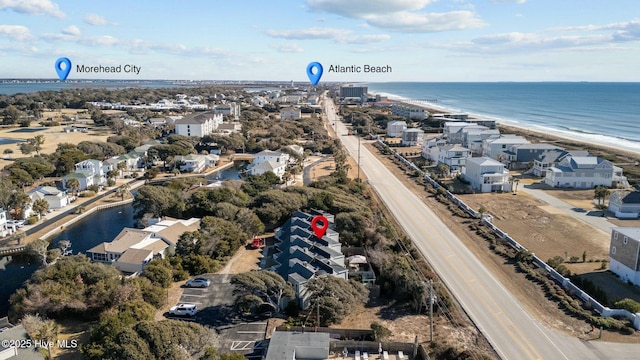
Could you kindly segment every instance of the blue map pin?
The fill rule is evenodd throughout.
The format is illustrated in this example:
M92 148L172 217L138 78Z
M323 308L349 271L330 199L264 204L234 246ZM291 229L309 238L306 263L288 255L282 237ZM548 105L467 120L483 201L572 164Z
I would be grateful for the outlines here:
M322 65L318 62L311 62L307 67L306 71L310 81L312 85L316 85L318 84L323 73L323 69ZM314 70L315 68L315 72L314 74Z
M67 58L63 57L56 60L55 65L55 69L61 81L65 81L67 78L71 70L72 65L71 61ZM64 69L60 66L64 63L65 67Z

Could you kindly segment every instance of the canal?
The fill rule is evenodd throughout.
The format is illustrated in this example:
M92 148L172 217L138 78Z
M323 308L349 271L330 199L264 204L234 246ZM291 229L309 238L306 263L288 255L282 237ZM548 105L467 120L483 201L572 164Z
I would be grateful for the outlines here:
M71 240L71 250L73 254L84 253L89 249L101 243L113 240L124 227L135 227L134 213L132 205L125 205L99 211L90 215L60 233L52 239L51 247L56 248L61 240ZM24 255L0 257L0 302L0 317L6 316L9 308L9 297L39 268L39 264L32 257ZM238 169L233 167L211 175L207 178L207 182L229 179L239 179Z

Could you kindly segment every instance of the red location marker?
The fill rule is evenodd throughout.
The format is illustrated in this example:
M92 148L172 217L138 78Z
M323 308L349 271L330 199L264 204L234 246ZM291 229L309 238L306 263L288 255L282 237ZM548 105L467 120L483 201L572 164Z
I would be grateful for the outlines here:
M318 238L322 238L324 236L329 225L327 218L321 215L317 215L319 216L316 216L312 219L311 226L315 234ZM321 222L323 226L318 226L317 222Z

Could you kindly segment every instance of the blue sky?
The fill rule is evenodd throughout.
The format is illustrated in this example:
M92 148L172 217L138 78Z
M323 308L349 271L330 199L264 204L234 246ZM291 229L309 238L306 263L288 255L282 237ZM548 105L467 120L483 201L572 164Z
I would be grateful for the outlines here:
M136 1L0 0L0 78L55 78L54 61L64 55L75 64L69 79L90 78L253 80L306 80L306 66L311 60L324 64L324 81L640 81L640 0L630 0L293 0L289 1L237 0ZM136 65L142 68L140 74L77 74L75 65ZM330 64L392 66L392 72L385 74L338 74L326 72Z

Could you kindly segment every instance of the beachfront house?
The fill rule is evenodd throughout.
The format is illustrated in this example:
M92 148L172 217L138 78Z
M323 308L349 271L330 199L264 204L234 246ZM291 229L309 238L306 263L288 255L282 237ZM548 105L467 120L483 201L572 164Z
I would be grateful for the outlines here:
M546 172L549 168L558 164L566 157L570 155L580 157L586 156L590 156L588 151L579 151L571 150L573 151L557 150L549 150L551 151L546 151L539 155L538 158L534 159L534 164L532 170L533 175L535 176L544 178L546 176Z
M219 156L214 154L200 155L202 154L191 154L184 156L175 156L174 159L175 162L179 167L180 172L187 173L199 173L203 171L206 167L215 167L219 160Z
M637 286L640 286L640 227L614 227L612 230L609 255L610 270L621 278L624 282L630 282Z
M465 180L469 181L472 187L476 190L482 192L504 192L512 190L509 176L509 172L506 168L504 164L488 157L471 157L466 159L465 167L463 168L462 173Z
M423 120L428 118L429 112L423 107L418 106L400 102L395 102L391 107L392 114L397 116L401 116L410 119Z
M102 186L102 185L106 184L106 180L102 161L91 159L89 159L75 164L75 171L67 175L62 178L62 187L67 190L70 190L67 186L67 181L72 178L76 178L79 183L78 191L86 190L89 186L96 185Z
M297 107L289 106L291 107L286 107L281 109L280 112L280 119L283 120L297 120L301 119L301 109Z
M563 151L563 148L551 144L539 143L528 143L522 144L511 145L504 153L506 157L505 161L509 169L520 169L532 166L535 160L544 153L551 151Z
M483 145L482 152L483 156L491 158L498 161L506 163L508 158L507 153L513 146L523 144L527 144L530 142L523 137L511 134L503 134L496 138L489 138L483 141Z
M626 184L626 177L622 176L622 169L613 165L610 161L594 156L577 156L567 155L557 166L553 166L547 169L543 182L551 187L562 188L589 189L599 186L611 187L620 184Z
M334 276L348 280L348 270L345 264L345 258L341 251L341 244L339 240L339 233L334 230L334 215L313 210L309 212L296 211L288 221L275 231L276 244L262 251L265 255L261 261L261 269L275 271L291 284L302 309L308 308L310 304L309 296L306 290L306 283L313 278L324 276ZM321 215L328 219L329 226L323 238L317 238L310 224L316 215Z
M415 128L410 128L412 129L407 129L403 131L401 136L402 140L401 142L403 146L418 146L423 142L424 132L423 130Z
M443 126L443 134L447 139L450 144L463 144L463 135L461 131L463 128L474 125L474 124L467 123L462 121L446 121Z
M500 133L498 129L491 129L485 126L471 125L458 130L462 137L462 145L467 148L471 150L473 154L482 154L483 141L489 139L495 139L500 137Z
M616 218L623 219L637 219L640 214L640 191L616 191L610 196L608 210L615 214Z
M223 114L216 114L211 111L206 112L195 114L191 114L175 121L175 132L179 135L200 137L211 134L217 129L219 125L223 123Z
M444 164L448 166L451 172L461 172L462 168L465 166L467 158L471 157L471 150L454 143L454 145L447 145L440 148L439 151L438 164Z
M403 132L407 129L407 125L405 121L397 120L392 121L388 122L387 127L387 136L390 137L394 137L396 138L401 137Z
M40 186L27 192L30 198L32 203L38 200L42 199L46 200L49 205L49 209L59 209L68 205L70 201L67 193L56 188L51 186Z

